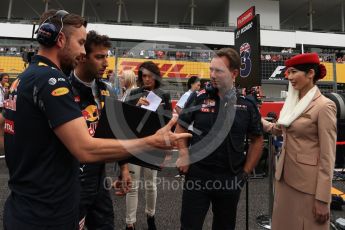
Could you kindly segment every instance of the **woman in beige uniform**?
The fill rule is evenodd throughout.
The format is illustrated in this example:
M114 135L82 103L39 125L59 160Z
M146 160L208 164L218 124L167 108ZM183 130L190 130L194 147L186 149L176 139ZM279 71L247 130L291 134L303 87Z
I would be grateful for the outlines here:
M280 156L277 163L275 176L276 180L275 187L275 193L272 222L272 230L320 230L329 229L329 222L332 178L335 158L336 138L336 107L334 103L322 95L315 83L326 75L326 70L324 65L320 64L319 58L316 53L309 53L295 56L285 62L287 69L287 77L289 81L289 88L288 95L281 112L277 124L270 123L262 119L263 125L265 130L274 134L283 134L284 142Z

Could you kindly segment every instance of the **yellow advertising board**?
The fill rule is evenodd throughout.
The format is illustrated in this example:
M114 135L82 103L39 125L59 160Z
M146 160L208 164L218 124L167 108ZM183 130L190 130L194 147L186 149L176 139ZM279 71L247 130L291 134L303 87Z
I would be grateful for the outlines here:
M334 81L334 75L333 71L334 73L333 63L322 62L322 64L324 64L326 68L327 73L326 76L320 81Z
M205 62L180 61L174 60L147 59L127 58L118 58L118 74L121 74L123 70L130 69L134 71L137 75L138 69L140 64L146 61L152 61L157 64L164 78L188 78L193 75L198 76L205 79L209 78L210 74L209 67L209 63ZM25 67L24 63L21 57L0 56L0 73L4 72L8 73L13 77L24 71ZM337 63L336 66L336 74L338 83L345 83L345 64ZM333 63L322 62L326 66L327 74L322 81L332 82L334 79L334 67ZM104 76L105 78L109 71L114 71L116 61L115 57L108 57L109 66Z
M118 58L118 74L121 74L123 70L127 70L128 69L132 70L137 74L140 64L146 61L152 61L157 64L160 69L163 78L188 78L192 76L198 76L202 78L209 78L210 74L209 73L209 63L203 62L180 61L172 60L162 60L156 59L152 60L148 59L123 58L122 58Z
M24 63L21 57L2 56L0 56L0 73L4 73L3 72L7 73L11 75L17 75L22 72L23 72L25 68Z
M337 83L345 83L345 64L339 63L336 64L336 69Z

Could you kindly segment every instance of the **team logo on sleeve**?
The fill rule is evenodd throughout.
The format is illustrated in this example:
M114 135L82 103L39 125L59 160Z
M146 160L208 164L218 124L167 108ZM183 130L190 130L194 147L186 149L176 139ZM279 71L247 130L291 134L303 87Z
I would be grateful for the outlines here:
M69 89L65 87L61 87L59 88L58 88L52 91L51 94L53 96L58 96L67 95L65 94L69 93Z
M4 132L9 134L13 135L15 134L14 127L14 122L10 120L5 119L4 130Z
M75 102L79 103L80 101L80 96L75 96L74 98Z
M101 95L104 96L110 96L110 94L108 90L101 90Z
M201 95L206 93L206 90L204 89L202 90L197 93L197 97L199 97Z
M58 81L54 78L50 78L48 81L49 84L51 85L55 85L57 82Z

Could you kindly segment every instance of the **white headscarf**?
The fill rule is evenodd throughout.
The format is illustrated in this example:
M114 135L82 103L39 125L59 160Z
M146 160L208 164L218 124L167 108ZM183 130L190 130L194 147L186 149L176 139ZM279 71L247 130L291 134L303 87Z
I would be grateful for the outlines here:
M299 98L299 91L294 89L290 82L289 81L289 85L288 94L286 100L280 113L280 115L279 119L277 123L282 125L286 127L289 127L291 123L297 119L309 105L313 99L318 89L316 85L311 89L308 92L300 101Z

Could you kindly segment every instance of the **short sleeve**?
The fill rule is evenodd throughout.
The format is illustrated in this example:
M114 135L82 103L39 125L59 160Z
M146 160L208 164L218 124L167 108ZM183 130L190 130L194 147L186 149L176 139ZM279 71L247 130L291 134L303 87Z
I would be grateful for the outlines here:
M70 84L64 75L55 72L50 78L42 77L34 88L33 96L34 102L46 116L52 129L60 125L77 118L82 116L80 108L74 100Z
M191 94L185 104L179 116L179 120L178 122L181 126L185 127L186 125L187 123L187 125L186 129L194 120L194 114L196 111L194 107L196 106L197 102L197 95L195 92Z
M185 105L187 100L190 95L189 93L184 93L183 95L179 100L176 105L177 106L182 109L183 109Z

